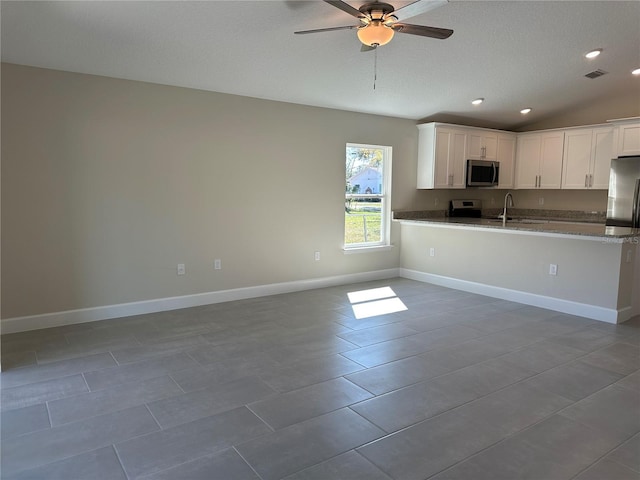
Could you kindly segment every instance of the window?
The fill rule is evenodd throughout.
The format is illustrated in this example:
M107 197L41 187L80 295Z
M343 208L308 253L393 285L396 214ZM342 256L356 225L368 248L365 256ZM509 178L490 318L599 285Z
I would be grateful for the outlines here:
M391 147L383 146L352 144L346 145L345 222L345 249L389 245L390 202L391 172Z

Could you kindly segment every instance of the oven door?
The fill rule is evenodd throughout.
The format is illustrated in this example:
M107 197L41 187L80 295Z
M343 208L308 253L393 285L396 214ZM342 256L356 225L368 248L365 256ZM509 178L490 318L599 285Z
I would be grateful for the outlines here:
M494 161L476 160L468 160L467 165L467 186L483 187L484 186L497 186L499 181L499 162Z

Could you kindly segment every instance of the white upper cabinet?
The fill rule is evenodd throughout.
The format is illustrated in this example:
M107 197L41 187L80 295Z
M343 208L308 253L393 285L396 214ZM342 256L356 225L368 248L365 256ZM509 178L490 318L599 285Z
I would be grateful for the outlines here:
M566 131L564 144L562 189L608 189L610 165L613 154L613 127L607 126L572 130Z
M509 189L514 188L515 182L515 169L516 147L516 134L501 133L497 135L497 144L496 159L499 163L499 183L498 188L505 189Z
M498 137L497 133L481 130L469 129L467 140L468 159L472 159L493 160L497 160Z
M614 138L614 143L615 151L613 157L640 155L640 118L631 118L633 119L612 120L611 122L615 125Z
M417 177L417 189L454 188L465 188L465 170L467 155L467 131L463 128L456 128L443 124L430 123L418 125L419 133Z
M561 185L564 136L564 132L554 132L524 134L518 135L517 146L516 169L516 181L515 188L524 189L559 189Z

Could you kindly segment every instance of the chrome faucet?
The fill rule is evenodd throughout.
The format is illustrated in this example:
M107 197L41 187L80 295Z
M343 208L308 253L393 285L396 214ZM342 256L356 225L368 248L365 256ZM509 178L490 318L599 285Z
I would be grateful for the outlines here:
M507 218L507 208L510 207L514 207L514 203L513 198L511 192L507 192L505 196L503 214L502 212L503 227L506 226Z

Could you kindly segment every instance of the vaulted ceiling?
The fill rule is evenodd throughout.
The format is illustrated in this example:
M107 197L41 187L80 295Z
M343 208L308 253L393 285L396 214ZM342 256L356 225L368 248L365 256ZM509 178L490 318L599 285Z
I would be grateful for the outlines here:
M87 1L1 2L2 61L19 64L180 86L281 101L420 120L440 113L491 122L506 128L523 124L520 108L532 107L527 122L582 106L608 94L635 93L640 103L640 76L631 76L631 70L640 67L640 1L453 1L407 20L406 23L451 28L455 33L446 41L398 33L389 44L368 52L361 52L355 29L296 36L293 31L355 24L353 17L323 1L235 1ZM597 47L604 50L595 60L585 59L584 54ZM594 80L584 75L599 68L609 73ZM480 106L472 106L470 102L479 96L486 99ZM397 9L412 2L390 0ZM357 8L364 2L347 2Z

